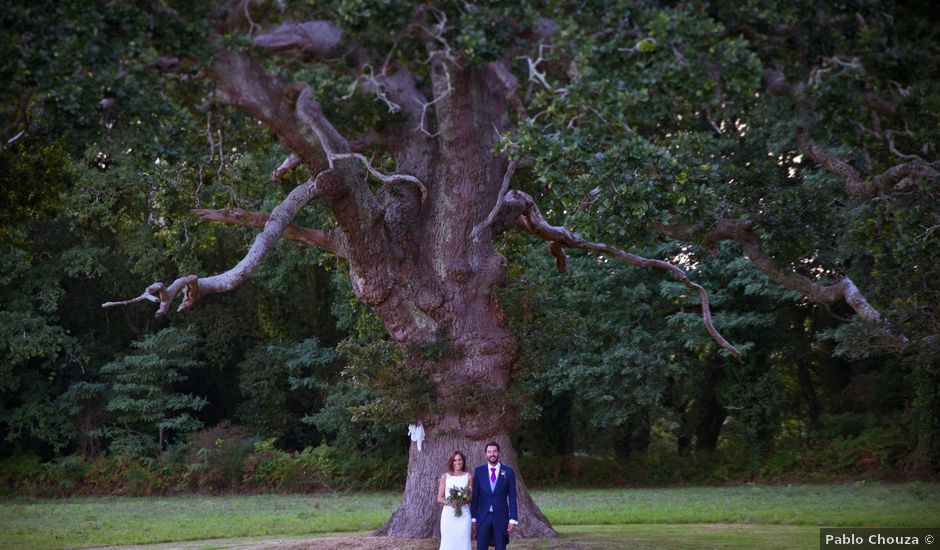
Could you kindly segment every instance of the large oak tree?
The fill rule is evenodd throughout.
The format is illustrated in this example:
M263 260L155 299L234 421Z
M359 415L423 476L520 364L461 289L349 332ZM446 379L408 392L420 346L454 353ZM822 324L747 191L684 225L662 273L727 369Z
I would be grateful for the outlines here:
M212 93L202 111L228 106L249 113L284 146L284 162L273 168L272 194L285 182L295 182L269 213L230 208L195 210L199 219L260 229L243 260L217 275L187 274L169 283L153 283L139 297L105 306L151 300L163 316L180 297L182 311L213 294L235 290L251 276L280 239L294 240L336 255L347 269L355 296L378 316L401 351L394 370L419 373L431 384L416 387L414 419L423 421L428 435L421 450L412 444L403 503L378 533L425 538L437 530L436 479L450 452L460 448L479 464L486 441L499 441L505 462L516 463L509 437L516 413L510 392L518 339L507 329L497 291L507 282L508 264L499 250L501 234L515 230L545 242L560 271L567 271L565 249L581 249L634 266L659 268L688 286L690 302L700 301L705 328L715 341L714 354L740 355L713 325L705 290L685 276L682 256L651 260L626 251L653 239L670 238L709 248L729 239L772 281L799 292L809 301L856 316L845 342L927 357L935 341L930 323L910 322L909 312L921 306L936 321L936 307L891 303L889 290L878 288L878 301L867 299L855 273L872 282L879 265L904 263L903 255L936 249L937 209L929 205L937 178L935 156L936 106L936 44L931 38L922 51L911 45L924 31L920 22L865 1L841 13L793 2L767 9L730 3L699 4L521 2L490 4L334 1L316 5L238 0L213 8L210 59L192 59L169 51L152 66L174 81L210 80ZM549 536L555 532L530 498L521 474L519 480L521 536ZM872 245L873 236L894 224L908 247L900 256ZM296 225L298 214L314 203L326 208L321 228ZM910 266L929 288L929 267ZM367 103L372 112L350 112L349 106ZM157 8L185 20L185 9ZM920 81L912 66L928 71L931 78ZM923 203L913 220L905 205Z

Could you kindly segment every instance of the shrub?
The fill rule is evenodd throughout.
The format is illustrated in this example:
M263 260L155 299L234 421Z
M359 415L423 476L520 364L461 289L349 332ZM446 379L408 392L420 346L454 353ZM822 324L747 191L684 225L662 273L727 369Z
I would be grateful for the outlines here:
M527 456L518 458L520 469L524 472L527 483L533 485L588 486L592 487L623 484L627 479L626 468L621 460L591 456L570 456L544 457Z
M37 455L31 454L16 455L0 462L0 489L4 495L19 494L36 494L37 488L43 484L49 473L43 466L41 459Z
M196 432L188 448L190 482L196 488L209 491L236 490L242 485L244 468L248 457L252 451L253 445L247 431L243 428L225 421L213 428Z
M79 491L86 494L108 494L117 493L123 485L128 464L125 458L114 455L102 455L89 463L84 487Z
M255 445L255 451L246 462L245 477L247 483L254 487L272 489L293 492L306 492L323 487L316 465L316 461L312 456L311 448L306 448L302 453L289 453L272 448L274 440L270 439Z
M132 460L128 465L124 473L124 481L122 493L131 496L148 496L156 494L161 494L164 484L158 473L154 471L155 461L147 460Z
M362 489L397 489L404 486L407 475L408 458L406 454L397 457L389 459L371 456L362 456L359 477Z
M69 455L71 456L60 457L43 465L51 475L53 482L46 485L53 490L56 495L64 496L69 494L78 487L83 486L85 476L89 469L88 465L84 462L81 455Z

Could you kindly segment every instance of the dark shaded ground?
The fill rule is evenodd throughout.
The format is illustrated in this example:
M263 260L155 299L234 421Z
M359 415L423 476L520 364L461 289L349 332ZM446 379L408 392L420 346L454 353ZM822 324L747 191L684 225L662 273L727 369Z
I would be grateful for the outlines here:
M819 527L810 525L779 525L732 523L710 523L706 524L642 524L565 526L558 538L542 539L513 540L509 550L610 550L628 548L639 550L687 550L691 548L702 550L752 550L757 547L772 550L786 550L819 548ZM266 550L335 549L372 550L384 549L397 550L438 550L439 540L407 539L368 536L368 532L331 533L320 536L274 537L251 537L177 542L149 545L107 547L107 550L205 550L209 549L246 550L262 549Z
M417 550L437 550L440 544L438 540L414 539L397 539L382 537L335 537L322 539L311 539L278 543L268 543L242 548L288 550L342 548L357 550L389 549L394 550L412 549ZM570 536L556 539L539 539L513 542L510 546L513 550L556 549L599 549L605 547L597 545L585 545L574 540Z

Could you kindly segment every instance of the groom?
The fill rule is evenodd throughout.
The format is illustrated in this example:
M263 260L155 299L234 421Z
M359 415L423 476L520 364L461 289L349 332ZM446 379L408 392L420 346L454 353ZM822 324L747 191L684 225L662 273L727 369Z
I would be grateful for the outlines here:
M489 546L493 546L498 550L505 549L509 539L509 535L515 528L518 523L515 475L513 469L499 463L500 446L495 442L491 442L486 445L486 459L487 463L476 468L473 476L472 499L470 508L472 527L477 536L477 550L487 550Z

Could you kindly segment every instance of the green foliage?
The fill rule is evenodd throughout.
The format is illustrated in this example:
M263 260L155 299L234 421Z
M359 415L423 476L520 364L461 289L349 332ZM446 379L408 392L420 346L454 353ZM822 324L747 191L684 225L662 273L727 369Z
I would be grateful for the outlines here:
M254 487L265 488L274 488L279 491L303 491L313 489L321 485L309 447L300 453L294 455L274 448L274 439L255 444L255 453L250 457L246 470L246 483Z
M270 345L253 350L239 366L239 383L243 398L238 414L246 426L267 437L274 437L291 446L302 446L320 442L319 433L311 433L303 419L311 412L321 408L327 395L337 392L332 387L338 377L338 367L336 354L332 349L322 347L316 338L312 338L292 346Z
M274 449L269 441L256 446L256 451L252 458L253 462L246 477L247 483L260 488L275 488L281 491L306 491L325 488L333 490L394 488L400 486L407 471L407 461L399 457L393 460L386 460L379 457L345 452L337 448L322 444L316 447L308 447L297 453L287 453Z
M385 458L400 457L407 442L402 436L405 427L403 423L380 418L365 420L356 414L369 407L375 398L374 393L356 381L342 380L335 385L321 408L316 412L304 418L304 422L315 425L320 432L327 435L326 439L335 447L349 453L358 453L364 450L379 451Z
M2 485L4 493L38 493L38 486L43 483L37 483L36 478L42 474L42 460L36 455L23 453L7 459L3 461L3 466L0 470L3 476L3 481Z
M0 461L0 495L62 497L84 495L127 495L134 496L179 494L194 491L213 494L239 492L317 492L322 491L396 489L403 485L407 470L407 457L400 455L391 458L342 450L325 444L293 452L287 452L274 448L274 439L258 442L247 436L242 427L224 425L197 434L191 443L170 448L158 458L105 455L90 460L75 454L44 463L35 455L21 455ZM217 437L211 443L206 439L224 434L229 437Z
M532 28L536 26L541 16L532 2L517 2L479 3L468 3L456 14L449 14L448 17L456 17L452 39L454 47L460 51L466 61L474 65L481 66L503 58L507 50L515 49L524 43L516 29L521 28Z
M200 490L216 491L235 490L242 484L245 464L253 449L252 443L242 428L224 422L214 428L201 431L193 435L189 448L189 470L191 482Z
M101 429L100 433L111 440L110 447L113 452L130 456L150 455L162 452L173 436L180 437L202 426L190 413L201 409L208 403L204 398L173 392L175 386L187 379L185 372L202 367L200 362L191 358L192 348L198 343L192 335L169 327L132 344L137 352L101 367L100 374L111 385L106 409L114 415L113 424Z
M753 450L757 460L769 451L769 446L781 428L781 410L780 395L781 381L777 373L765 365L746 365L731 371L728 384L719 395L732 411L732 421L726 430L746 440Z
M531 392L544 392L569 401L575 411L567 421L572 437L565 452L581 450L603 453L613 450L624 455L645 452L654 418L664 418L678 437L701 440L698 445L713 449L717 433L706 443L705 425L695 424L711 414L719 424L729 412L737 421L747 423L766 409L778 412L780 405L766 396L740 402L734 391L754 391L751 378L767 375L761 354L753 353L741 364L729 364L713 356L714 344L704 332L694 294L655 271L633 269L602 258L571 258L572 275L563 278L552 274L543 255L533 255L523 259L531 265L508 297L507 310L524 337L526 375ZM680 258L693 265L689 275L706 286L718 290L711 294L711 303L723 313L715 319L716 325L745 349L752 349L754 341L773 340L775 320L768 310L792 299L792 294L780 290L745 262L726 264L725 258L698 257L688 249L662 248L652 256ZM763 440L773 436L780 419L770 416L762 425L772 430ZM720 395L718 409L712 413L702 408ZM591 437L602 430L614 437Z
M65 265L55 265L42 255L42 246L27 239L26 233L18 229L0 244L0 302L4 303L0 316L0 420L7 442L29 438L47 442L57 451L71 442L71 436L64 420L64 411L55 401L56 392L61 390L62 376L80 360L81 349L77 340L58 321L57 310L65 292L61 279L67 276Z
M543 254L517 235L498 242L514 266L503 303L523 346L510 401L526 408L515 435L523 457L588 455L578 475L617 474L607 460L635 461L636 481L721 480L760 475L788 477L803 468L834 476L888 476L893 468L935 472L940 441L940 357L936 180L904 181L875 198L846 195L843 182L808 158L794 138L797 121L810 123L813 138L870 178L915 155L934 161L940 126L937 43L928 4L773 2L526 2L429 4L390 0L268 1L265 26L288 20L331 19L344 30L344 46L324 65L258 53L259 60L286 81L307 82L336 126L348 137L404 123L348 74L353 52L371 51L375 72L385 59L408 66L425 88L431 75L423 40L477 68L505 58L520 79L528 113L503 139L500 152L534 161L512 184L532 194L552 223L565 223L586 237L677 262L709 290L718 328L746 352L740 364L723 355L702 329L696 296L663 273L628 269L604 258L573 258L571 278L554 276ZM282 161L286 151L247 115L218 105L207 82L193 77L214 55L210 3L106 3L89 10L83 3L42 1L6 5L0 30L0 127L0 421L5 457L24 450L42 455L10 466L15 472L60 457L97 456L104 442L126 454L155 454L199 425L235 416L260 438L277 438L278 446L250 453L241 438L208 442L192 470L165 463L98 458L87 472L68 457L26 477L55 495L87 486L149 495L185 486L214 490L246 483L237 473L255 463L262 479L300 490L387 483L402 472L382 467L404 457L403 423L427 408L456 406L439 401L432 387L450 348L446 338L414 347L392 345L380 321L352 298L343 263L293 243L281 243L237 296L213 296L185 316L154 322L145 304L103 312L101 302L137 295L146 282L227 269L241 257L254 230L195 224L192 207L270 209L308 175L301 167L276 184L259 177ZM917 345L900 359L875 325L842 319L851 313L843 304L814 308L757 272L736 246L719 246L711 258L702 247L655 240L649 223L670 219L689 225L699 241L723 217L752 221L762 247L776 262L823 283L849 275L890 324ZM779 69L790 81L808 83L803 102L768 94L761 75ZM309 205L296 222L313 228L332 224L324 205ZM896 112L874 116L864 105L868 92L892 101ZM153 64L166 55L181 58L178 78L163 78ZM396 168L388 151L372 150L373 163L387 172ZM220 43L247 52L251 37L232 33ZM527 58L540 61L548 87L530 78ZM893 146L860 127L895 131ZM265 471L256 453L270 453L276 465ZM567 458L552 458L547 481ZM165 477L163 467L191 476ZM128 355L127 341L143 341Z
M417 356L408 357L400 351L396 344L387 340L366 344L359 344L347 339L337 348L349 362L343 374L352 382L368 389L372 397L370 401L354 408L353 417L358 420L379 420L399 424L415 418L419 412L433 404L435 388L432 377L436 366L434 361L422 360Z
M328 422L338 427L343 425L341 408L349 409L354 420L373 424L386 429L397 429L407 424L436 403L435 383L441 363L452 351L446 326L441 326L432 341L399 345L390 340L387 331L378 318L353 296L347 277L336 281L340 291L346 293L348 300L334 303L334 313L338 320L338 326L349 331L351 335L337 346L337 350L347 363L342 373L344 383L322 413L309 419L325 430ZM359 433L375 435L377 430L373 428ZM350 433L350 426L334 431Z

